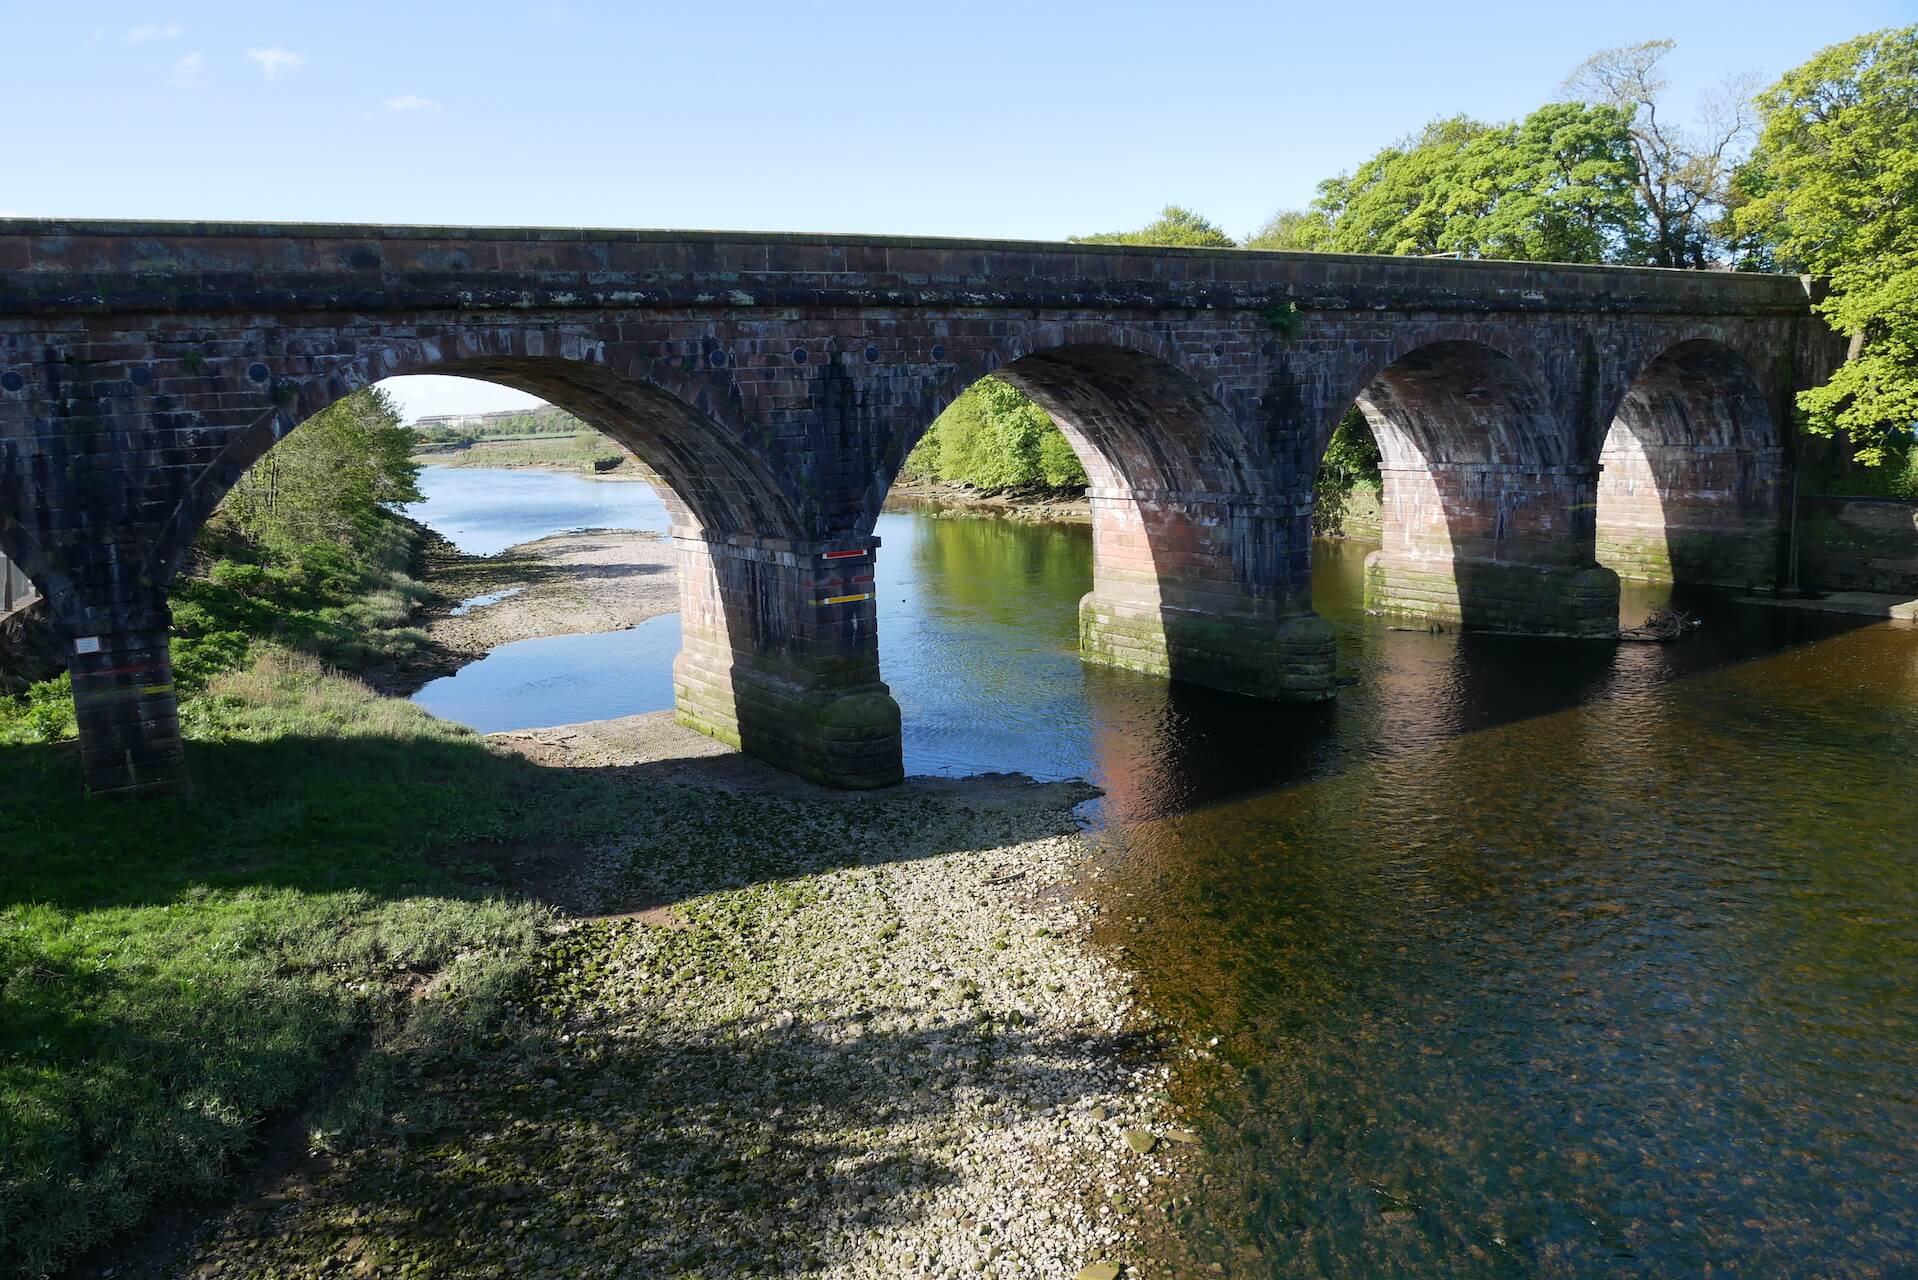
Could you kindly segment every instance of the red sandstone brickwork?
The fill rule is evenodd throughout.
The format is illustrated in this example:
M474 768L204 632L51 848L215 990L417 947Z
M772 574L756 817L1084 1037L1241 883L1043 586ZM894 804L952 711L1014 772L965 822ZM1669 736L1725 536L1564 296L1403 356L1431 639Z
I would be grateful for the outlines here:
M687 719L813 775L870 786L896 775L896 711L880 682L870 602L810 603L855 594L820 556L863 546L898 465L938 412L977 377L996 371L1034 395L1066 425L1095 479L1096 585L1082 614L1087 655L1272 697L1329 696L1331 641L1309 618L1311 480L1334 421L1357 398L1395 433L1408 478L1388 500L1388 544L1441 562L1589 566L1595 553L1594 474L1615 417L1676 422L1697 398L1782 423L1791 393L1831 357L1796 278L1486 263L1054 245L608 232L0 223L0 550L39 582L64 633L139 651L166 625L165 592L194 534L232 482L300 420L355 388L404 372L485 377L546 396L632 447L660 479L687 562L681 704ZM167 704L88 719L88 748L141 731L163 760ZM125 751L102 761L95 785L139 785L146 766Z

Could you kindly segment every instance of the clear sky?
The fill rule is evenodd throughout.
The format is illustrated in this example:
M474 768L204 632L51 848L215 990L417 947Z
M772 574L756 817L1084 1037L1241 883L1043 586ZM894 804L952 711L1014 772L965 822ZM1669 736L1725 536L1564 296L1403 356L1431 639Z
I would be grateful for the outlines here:
M0 1L0 97L13 111L0 158L0 215L725 228L1051 238L1141 225L1168 201L1195 208L1237 236L1431 117L1462 112L1495 121L1521 115L1556 95L1567 72L1594 50L1651 38L1674 38L1671 102L1685 111L1725 75L1751 71L1768 81L1825 45L1872 29L1918 21L1918 0L1611 0L1577 7L1530 0L1454 4L1100 0L664 3L525 2L260 4ZM499 404L440 395L409 409L438 413Z

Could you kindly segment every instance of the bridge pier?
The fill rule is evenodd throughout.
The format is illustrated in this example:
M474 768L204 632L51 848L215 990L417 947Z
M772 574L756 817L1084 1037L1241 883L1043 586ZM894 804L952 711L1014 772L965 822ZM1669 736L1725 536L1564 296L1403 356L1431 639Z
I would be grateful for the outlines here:
M75 636L72 640L70 666L84 780L93 794L120 797L185 794L190 788L180 731L167 628L163 625Z
M879 539L866 537L820 544L675 531L680 573L682 649L674 667L676 717L680 723L813 781L844 790L891 786L904 779L899 708L880 677L872 560Z
M1365 599L1368 612L1429 624L1515 633L1582 637L1611 635L1618 629L1619 575L1593 560L1595 469L1581 466L1544 467L1490 463L1431 463L1383 470L1384 544L1366 560Z
M1332 628L1309 609L1309 510L1272 511L1249 499L1178 495L1096 486L1088 490L1094 525L1094 588L1080 602L1079 644L1085 660L1270 700L1320 701L1333 697L1336 656ZM1303 572L1285 556L1285 548L1306 547ZM1294 581L1306 583L1303 592L1285 590Z

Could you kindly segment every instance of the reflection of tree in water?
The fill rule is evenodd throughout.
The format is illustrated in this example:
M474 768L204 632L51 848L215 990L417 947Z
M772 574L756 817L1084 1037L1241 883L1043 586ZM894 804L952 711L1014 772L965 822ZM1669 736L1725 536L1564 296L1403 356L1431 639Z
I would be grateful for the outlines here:
M913 551L915 569L929 577L936 577L945 603L963 607L963 617L991 626L1001 617L1042 618L1055 614L1075 628L1079 600L1091 586L1091 537L1086 527L1037 524L964 516L920 519Z

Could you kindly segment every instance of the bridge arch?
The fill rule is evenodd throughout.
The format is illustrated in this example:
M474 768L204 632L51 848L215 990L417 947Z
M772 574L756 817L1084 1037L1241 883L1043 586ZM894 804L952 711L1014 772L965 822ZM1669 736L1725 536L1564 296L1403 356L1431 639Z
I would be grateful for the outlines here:
M1784 442L1768 396L1752 364L1736 348L1715 339L1693 337L1672 343L1647 360L1616 399L1598 455L1601 470L1597 493L1597 555L1622 576L1658 582L1755 586L1775 583L1785 514Z
M994 375L1015 386L1048 411L1089 470L1108 456L1132 474L1157 476L1176 489L1214 463L1240 472L1255 455L1255 442L1229 407L1237 401L1230 388L1175 344L1150 331L1121 323L1074 322L1037 325L1019 330L970 353L958 354L947 375L928 384L917 405L896 424L864 500L863 527L869 529L907 456L947 407L981 379Z
M479 378L539 396L580 418L633 452L668 508L677 535L800 537L802 528L789 483L778 474L776 452L731 419L730 399L663 359L634 356L593 340L532 330L511 329L386 342L317 374L286 373L275 379L277 406L247 423L183 492L155 540L148 568L149 580L164 585L173 579L194 537L238 479L306 419L356 390L391 377L428 373Z
M1261 441L1228 406L1229 394L1174 345L1129 326L1077 323L1027 329L956 365L951 376L930 392L884 461L864 505L869 529L906 454L958 394L989 374L1009 383L1046 409L1086 470L1094 540L1093 588L1080 603L1080 652L1090 660L1218 688L1290 700L1316 700L1330 694L1330 637L1297 588L1295 511L1279 500Z
M1381 458L1382 547L1366 563L1367 610L1457 626L1577 635L1608 633L1616 629L1617 580L1594 563L1591 493L1595 469L1579 459L1572 433L1543 381L1519 358L1480 337L1442 333L1406 342L1359 386L1352 398L1378 442ZM1320 423L1321 452L1338 419Z

